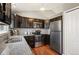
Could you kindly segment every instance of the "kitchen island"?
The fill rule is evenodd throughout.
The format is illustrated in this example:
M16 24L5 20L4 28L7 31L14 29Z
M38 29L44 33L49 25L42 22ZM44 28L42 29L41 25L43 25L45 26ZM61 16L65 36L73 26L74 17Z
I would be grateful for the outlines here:
M0 54L3 55L33 55L32 51L28 44L25 40L23 36L12 36L9 38L14 38L16 40L21 40L17 42L12 42L6 43L6 47L2 53Z

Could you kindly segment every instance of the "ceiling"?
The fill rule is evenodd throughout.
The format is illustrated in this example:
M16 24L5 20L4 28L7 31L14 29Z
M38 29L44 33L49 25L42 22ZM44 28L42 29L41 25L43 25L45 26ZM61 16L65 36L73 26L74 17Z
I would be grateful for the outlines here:
M64 11L71 8L75 7L79 5L78 3L16 3L12 4L12 12L20 15L25 17L29 17L41 19L50 19L54 17L56 15L63 12ZM45 8L45 10L41 11L40 8Z

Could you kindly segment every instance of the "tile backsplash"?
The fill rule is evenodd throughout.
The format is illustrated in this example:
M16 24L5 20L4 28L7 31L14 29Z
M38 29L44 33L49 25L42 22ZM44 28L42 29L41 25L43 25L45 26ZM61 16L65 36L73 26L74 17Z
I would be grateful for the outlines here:
M31 35L33 31L34 33L36 30L40 30L41 32L41 34L50 34L50 30L48 29L36 29L24 28L17 28L15 29L19 31L19 35L28 35L26 34Z

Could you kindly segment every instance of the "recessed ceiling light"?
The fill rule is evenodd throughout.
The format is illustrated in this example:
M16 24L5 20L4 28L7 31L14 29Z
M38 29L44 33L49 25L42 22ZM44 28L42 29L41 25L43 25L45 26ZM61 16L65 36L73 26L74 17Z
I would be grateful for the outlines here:
M44 8L40 8L41 11L44 11L46 9Z
M14 5L16 3L11 3Z

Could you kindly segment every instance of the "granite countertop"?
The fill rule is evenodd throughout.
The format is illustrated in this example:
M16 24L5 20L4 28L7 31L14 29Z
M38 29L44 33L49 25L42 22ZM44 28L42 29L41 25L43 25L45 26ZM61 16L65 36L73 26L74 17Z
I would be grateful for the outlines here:
M9 38L18 38L22 41L19 42L11 43L6 44L6 48L4 50L1 54L2 55L33 55L31 48L29 46L25 40L23 36L12 36Z

